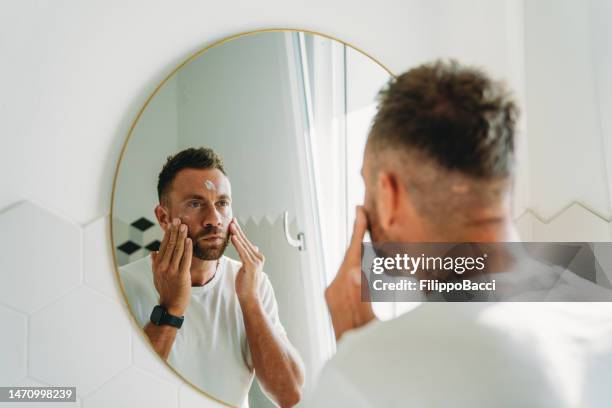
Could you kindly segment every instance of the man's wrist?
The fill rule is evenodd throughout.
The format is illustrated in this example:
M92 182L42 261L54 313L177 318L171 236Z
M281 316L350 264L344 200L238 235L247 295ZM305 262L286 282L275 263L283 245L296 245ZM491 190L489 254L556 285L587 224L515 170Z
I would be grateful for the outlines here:
M176 306L168 305L163 302L160 301L159 305L163 307L166 309L167 313L173 316L180 317L184 316L185 310L186 309L182 308Z

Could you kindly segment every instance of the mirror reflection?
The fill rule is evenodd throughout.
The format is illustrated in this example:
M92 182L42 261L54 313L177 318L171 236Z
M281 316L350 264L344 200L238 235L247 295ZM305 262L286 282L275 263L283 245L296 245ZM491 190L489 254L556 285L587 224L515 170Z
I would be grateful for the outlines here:
M335 338L323 296L344 256L356 209L364 194L360 174L364 146L376 105L375 95L390 78L389 72L363 53L339 41L310 33L287 31L258 32L221 43L192 58L165 81L142 111L128 139L118 171L114 194L112 223L115 255L123 288L132 313L157 353L186 380L211 396L233 406L294 406L309 390L323 365L335 350ZM379 311L382 316L399 313L391 303L392 309Z

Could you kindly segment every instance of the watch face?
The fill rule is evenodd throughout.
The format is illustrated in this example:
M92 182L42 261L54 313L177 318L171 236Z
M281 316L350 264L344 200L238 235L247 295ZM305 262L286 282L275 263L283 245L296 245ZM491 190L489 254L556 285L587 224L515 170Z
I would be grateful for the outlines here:
M153 310L150 318L153 323L158 324L159 324L163 315L163 311L164 312L162 308L158 306L155 306Z

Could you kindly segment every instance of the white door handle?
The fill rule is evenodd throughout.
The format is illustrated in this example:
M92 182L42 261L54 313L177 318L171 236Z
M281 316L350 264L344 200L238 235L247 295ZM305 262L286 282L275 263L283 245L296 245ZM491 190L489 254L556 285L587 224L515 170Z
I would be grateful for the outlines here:
M287 210L284 213L284 224L283 222L284 228L285 237L288 244L293 247L298 248L299 251L305 251L305 240L304 233L300 232L297 235L297 239L295 239L290 235L289 228L289 215Z

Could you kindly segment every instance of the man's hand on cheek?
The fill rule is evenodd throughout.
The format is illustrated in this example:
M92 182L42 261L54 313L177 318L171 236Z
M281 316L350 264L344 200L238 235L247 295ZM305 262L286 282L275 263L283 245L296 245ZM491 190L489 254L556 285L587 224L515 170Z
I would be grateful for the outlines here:
M266 258L259 251L257 247L250 242L238 224L236 219L233 219L229 227L229 232L231 235L231 241L237 251L242 262L242 266L237 275L235 285L237 295L240 302L258 301L258 290L262 275L263 266Z
M359 206L357 209L352 238L342 263L335 278L325 291L325 296L337 340L347 331L364 325L375 318L370 302L361 300L361 281L362 277L361 264L361 244L367 229L367 218L363 207Z
M181 224L179 219L175 219L173 223L167 227L159 251L151 252L155 288L159 294L159 303L166 308L171 315L182 316L189 303L191 290L191 278L190 271L192 258L193 244L191 239L187 237L187 225Z

